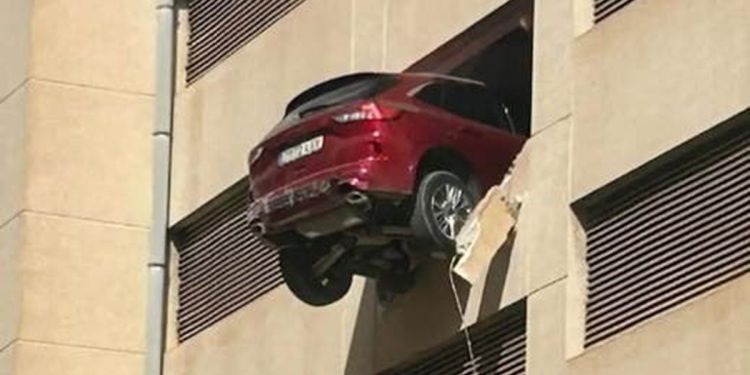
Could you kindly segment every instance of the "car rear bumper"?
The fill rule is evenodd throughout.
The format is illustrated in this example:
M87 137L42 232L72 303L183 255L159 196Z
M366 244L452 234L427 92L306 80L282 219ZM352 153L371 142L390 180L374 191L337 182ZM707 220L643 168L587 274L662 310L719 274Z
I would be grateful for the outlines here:
M362 161L340 165L301 179L294 183L276 190L257 198L249 207L249 217L253 231L263 233L275 233L294 229L308 237L314 237L331 233L361 224L366 221L371 202L367 193L405 195L409 192L394 186L386 176L393 173L389 170L391 163L386 160L369 159Z

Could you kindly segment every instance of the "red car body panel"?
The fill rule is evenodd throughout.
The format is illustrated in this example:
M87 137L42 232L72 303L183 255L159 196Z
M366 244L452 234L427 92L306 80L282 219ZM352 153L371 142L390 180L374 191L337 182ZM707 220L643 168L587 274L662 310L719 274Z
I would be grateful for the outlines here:
M469 120L410 96L423 85L435 80L437 76L410 74L395 75L397 83L369 100L360 101L318 111L302 118L299 122L277 126L252 152L249 160L252 196L257 203L251 213L271 228L284 225L299 218L318 214L339 204L327 188L315 193L304 193L302 199L295 199L295 191L322 181L330 182L333 189L338 185L345 184L362 191L406 196L412 194L416 187L419 163L430 150L447 150L462 157L467 163L482 192L491 186L498 183L525 141L525 137ZM339 123L333 117L372 102L380 108L398 112L395 118L384 120L367 120ZM320 135L324 137L323 146L321 150L285 165L279 165L278 156L283 150ZM268 206L274 199L289 202L279 209Z

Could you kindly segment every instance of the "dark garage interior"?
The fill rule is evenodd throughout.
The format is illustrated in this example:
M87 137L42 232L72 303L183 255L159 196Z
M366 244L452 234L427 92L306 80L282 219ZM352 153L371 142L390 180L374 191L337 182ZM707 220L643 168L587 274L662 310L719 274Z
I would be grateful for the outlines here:
M531 133L532 72L533 52L533 1L525 0L515 0L504 5L412 65L407 71L424 71L458 76L484 82L500 103L507 107L520 133L527 136Z
M532 71L532 33L520 27L498 40L451 72L451 74L484 82L500 103L506 104L517 128L523 135L530 135Z

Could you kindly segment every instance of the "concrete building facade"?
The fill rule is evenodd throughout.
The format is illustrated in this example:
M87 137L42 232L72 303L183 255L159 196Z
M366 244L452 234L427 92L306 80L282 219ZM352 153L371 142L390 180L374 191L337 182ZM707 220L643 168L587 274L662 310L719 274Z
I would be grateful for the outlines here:
M144 319L144 273L150 205L150 130L152 107L154 23L151 3L145 0L113 5L91 0L79 2L10 0L1 2L0 36L0 151L0 290L0 374L39 374L46 373L91 374L98 373L137 374L142 367Z
M297 301L283 285L271 289L186 340L178 335L180 253L174 249L166 364L167 374L373 374L422 359L459 335L461 326L475 326L520 303L525 311L524 374L695 374L738 375L750 373L750 282L745 256L750 250L743 234L733 235L731 258L739 260L731 275L594 343L590 342L594 266L587 252L593 246L592 227L614 220L619 208L608 205L644 181L657 181L673 159L688 165L694 156L692 143L739 142L735 170L744 173L750 98L750 3L743 0L708 1L648 0L618 1L560 0L304 0L187 85L192 11L201 1L184 4L179 11L179 35L170 222L177 225L245 176L247 153L280 118L287 101L301 90L325 79L356 71L445 70L444 63L494 31L498 38L519 26L531 34L529 139L518 160L510 191L524 200L513 242L501 251L479 285L460 287L466 314L459 318L447 278L447 263L436 261L421 269L414 289L385 305L378 302L372 283L359 278L344 300L322 309ZM150 171L155 21L152 2L143 0L115 3L92 1L0 0L0 49L4 68L0 72L0 374L135 374L142 370ZM747 186L739 184L732 202L747 207ZM497 27L473 27L500 13ZM639 194L628 207L650 199ZM508 9L524 9L505 18Z

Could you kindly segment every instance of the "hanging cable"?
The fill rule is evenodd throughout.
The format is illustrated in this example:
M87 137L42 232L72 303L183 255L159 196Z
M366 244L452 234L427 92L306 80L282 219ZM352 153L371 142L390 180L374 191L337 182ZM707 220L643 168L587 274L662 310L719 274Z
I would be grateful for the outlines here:
M473 351L473 347L468 327L465 327L464 314L463 307L462 307L456 286L453 273L453 269L461 254L456 253L451 260L448 272L449 280L453 294L456 308L460 318L463 333L465 338L472 374L473 375L480 375L478 371L478 363L476 362L476 358Z

